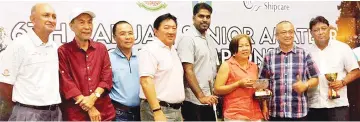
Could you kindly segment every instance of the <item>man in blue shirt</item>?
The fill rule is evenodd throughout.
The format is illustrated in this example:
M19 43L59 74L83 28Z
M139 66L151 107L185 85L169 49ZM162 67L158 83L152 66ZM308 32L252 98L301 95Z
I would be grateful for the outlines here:
M111 99L116 111L116 118L115 116L116 121L140 121L140 117L139 106L140 102L139 93L140 85L138 67L138 60L135 54L133 53L132 48L134 44L134 40L133 28L128 22L124 21L118 21L113 27L113 36L116 41L117 45L115 50L109 54L112 68L113 78L113 88L111 89L110 96Z

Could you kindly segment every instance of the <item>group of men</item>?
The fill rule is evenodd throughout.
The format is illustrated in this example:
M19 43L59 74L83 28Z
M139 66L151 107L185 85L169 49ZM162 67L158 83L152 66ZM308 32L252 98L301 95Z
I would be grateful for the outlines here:
M70 16L69 25L75 36L71 42L58 46L53 40L49 40L49 35L55 30L56 22L56 13L50 5L45 3L40 3L32 6L30 19L34 26L29 32L15 39L9 46L2 56L11 58L3 61L0 66L3 71L0 81L12 87L12 100L15 104L9 120L16 121L48 121L73 120L82 121L86 120L97 121L123 120L130 121L145 120L183 120L183 114L185 120L215 120L215 117L210 117L206 114L213 111L207 104L211 105L217 103L217 96L211 95L208 81L212 82L216 74L217 53L210 37L206 32L209 27L212 8L203 2L195 6L193 19L194 23L191 33L179 43L179 51L175 50L174 44L177 31L177 18L170 14L161 15L155 20L154 25L155 40L142 48L138 54L133 50L134 40L133 26L125 21L118 21L113 27L113 36L117 44L116 49L109 53L104 45L91 39L93 28L93 19L96 15L90 10L78 8L73 10ZM185 93L183 79L184 69L189 85ZM191 50L186 49L190 43L195 47ZM194 116L199 112L207 112L200 116ZM185 95L188 102L183 106ZM185 112L181 113L181 107Z
M12 101L16 102L9 120L16 121L59 121L64 120L75 121L109 121L113 120L126 121L152 120L193 121L216 121L212 105L218 104L218 97L212 94L212 86L217 73L218 57L213 38L209 36L208 30L211 21L212 7L205 3L199 3L194 6L193 13L193 24L185 34L177 39L176 48L174 44L177 33L177 18L169 13L159 16L153 23L155 38L152 42L144 46L137 54L133 49L134 39L133 27L129 22L121 21L114 24L112 32L117 45L115 50L109 54L104 44L91 40L93 28L93 19L96 15L92 11L84 9L74 9L70 17L69 25L75 34L74 40L59 47L53 41L49 39L49 34L55 30L56 22L56 14L54 10L49 4L39 3L32 7L30 19L34 26L30 31L14 40L2 54L10 59L2 61L0 65L1 75L0 82L13 86ZM279 41L279 47L267 53L260 71L260 78L270 78L270 89L275 93L269 104L270 114L270 120L305 120L306 116L311 120L348 120L348 103L346 91L346 85L358 77L359 67L351 51L350 47L345 44L329 38L329 25L327 20L320 16L310 22L310 29L315 43L308 52L294 45L294 26L288 21L283 21L276 25L276 37ZM332 68L338 72L338 80L329 84L323 75ZM327 91L329 87L337 90L341 97L333 100L328 100ZM308 94L304 94L307 90Z

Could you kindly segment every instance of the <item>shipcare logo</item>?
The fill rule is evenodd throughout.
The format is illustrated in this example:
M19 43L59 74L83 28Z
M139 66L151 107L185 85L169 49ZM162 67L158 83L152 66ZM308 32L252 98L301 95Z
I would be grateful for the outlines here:
M157 11L161 9L163 9L167 7L167 4L165 2L157 1L140 1L142 2L137 2L137 5L142 8L143 8L149 11Z
M244 7L249 10L254 11L261 11L259 10L263 11L265 10L274 12L283 11L287 11L291 9L290 5L286 4L282 4L274 2L268 2L252 1L243 1Z

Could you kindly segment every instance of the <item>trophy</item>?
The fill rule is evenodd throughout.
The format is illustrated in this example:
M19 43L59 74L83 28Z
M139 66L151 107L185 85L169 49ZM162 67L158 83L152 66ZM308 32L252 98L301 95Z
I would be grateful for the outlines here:
M330 88L329 87L328 94L329 99L333 99L340 98L340 95L334 90ZM334 82L337 78L337 73L328 73L326 74L325 75L326 79L330 82Z
M258 100L270 99L271 95L272 97L272 92L266 88L269 86L269 79L257 79L253 85L253 89L254 87L256 91L255 90L254 98Z

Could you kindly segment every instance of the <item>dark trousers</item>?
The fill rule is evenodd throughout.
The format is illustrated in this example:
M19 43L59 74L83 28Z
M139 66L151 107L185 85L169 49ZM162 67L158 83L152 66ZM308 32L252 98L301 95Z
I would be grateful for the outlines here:
M112 101L113 104L116 112L115 121L140 121L140 108L139 106L133 107L128 107L122 104Z
M310 108L308 115L308 120L311 121L349 121L349 107L345 106L344 107L326 108Z
M307 117L306 116L301 118L287 118L273 117L270 116L270 121L307 121Z
M206 105L197 105L187 101L184 101L183 104L184 105L180 108L182 109L181 111L185 122L186 121L216 121L214 113L212 106Z

